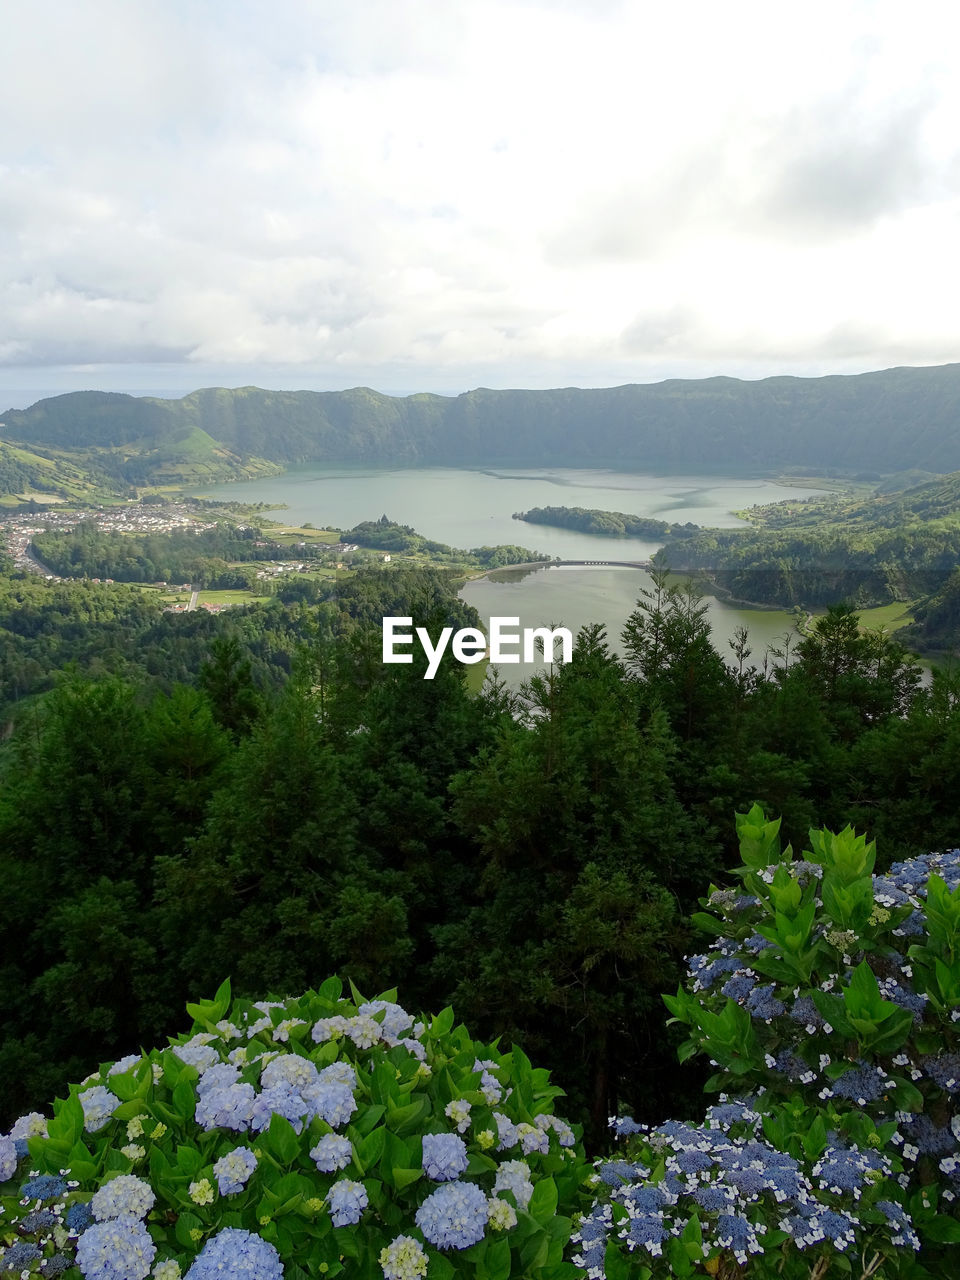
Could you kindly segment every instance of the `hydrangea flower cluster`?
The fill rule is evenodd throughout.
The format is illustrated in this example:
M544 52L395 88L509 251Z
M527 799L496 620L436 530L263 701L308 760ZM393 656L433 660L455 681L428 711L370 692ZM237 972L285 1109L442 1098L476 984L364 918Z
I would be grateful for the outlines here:
M737 818L743 864L737 871L742 889L713 889L695 921L716 936L711 945L689 959L687 981L674 997L665 997L670 1013L690 1031L681 1056L704 1052L718 1070L707 1087L765 1092L772 1101L802 1098L812 1125L818 1112L840 1119L862 1114L872 1119L887 1155L897 1157L897 1196L913 1204L914 1225L904 1231L930 1232L931 1244L960 1235L960 1227L935 1222L936 1213L953 1212L960 1190L960 850L933 853L891 866L885 874L875 874L876 848L853 832L810 831L810 848L800 860L779 846L778 827L757 808ZM851 1168L835 1166L833 1186L843 1187L855 1177Z
M628 1143L628 1158L598 1162L595 1178L600 1192L591 1212L582 1219L571 1239L579 1248L572 1261L593 1280L603 1280L609 1246L655 1269L662 1258L671 1264L671 1274L685 1274L684 1266L712 1264L725 1255L756 1272L755 1256L771 1250L775 1275L785 1245L803 1252L815 1249L821 1256L849 1252L867 1236L894 1249L919 1249L919 1241L902 1206L881 1198L882 1188L889 1188L893 1170L890 1160L879 1152L844 1144L836 1133L825 1134L823 1150L815 1161L780 1150L763 1136L761 1111L748 1101L725 1101L707 1111L703 1126L671 1121L651 1130L623 1117L610 1123Z
M530 1275L529 1265L559 1267L573 1212L584 1205L588 1167L571 1126L551 1113L558 1090L515 1049L509 1055L473 1042L449 1011L418 1022L387 994L375 1000L346 999L339 981L332 980L296 999L231 1003L227 983L213 1000L189 1006L195 1027L167 1048L105 1064L55 1105L53 1116L25 1115L0 1140L0 1273L76 1274L90 1280L206 1280L227 1275L256 1280L280 1280L288 1263L314 1274L341 1272L343 1256L363 1258L388 1280L421 1280L432 1260L443 1273L442 1253L454 1253L468 1280L480 1280L477 1264L462 1252L485 1240L497 1276Z

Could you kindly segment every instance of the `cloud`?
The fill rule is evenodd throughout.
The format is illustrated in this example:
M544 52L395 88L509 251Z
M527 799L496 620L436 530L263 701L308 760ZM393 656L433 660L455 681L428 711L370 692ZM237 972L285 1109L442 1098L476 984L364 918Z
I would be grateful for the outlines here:
M920 282L935 279L945 298L955 292L960 169L953 125L960 109L952 7L932 2L922 20L883 0L839 7L813 2L798 16L759 0L656 8L638 0L446 0L308 0L146 4L144 0L39 0L10 17L0 56L0 359L8 367L66 363L270 369L377 380L378 369L425 387L494 374L515 386L541 377L592 382L622 371L721 361L876 361L895 348L940 354L957 335L949 306L923 294Z

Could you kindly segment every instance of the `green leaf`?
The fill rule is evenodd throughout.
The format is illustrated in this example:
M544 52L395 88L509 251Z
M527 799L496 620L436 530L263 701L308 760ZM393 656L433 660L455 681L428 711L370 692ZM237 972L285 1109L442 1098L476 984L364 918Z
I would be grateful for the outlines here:
M488 1280L509 1280L511 1272L511 1252L509 1242L506 1237L501 1236L490 1241L485 1258L485 1264Z
M539 1180L536 1184L528 1206L528 1212L535 1218L541 1221L553 1217L556 1212L558 1200L558 1192L555 1182L550 1176Z
M960 1243L960 1222L943 1214L938 1214L922 1224L921 1233L923 1237L939 1243Z
M431 1035L439 1037L444 1036L450 1032L454 1023L454 1013L452 1007L448 1006L433 1018L430 1029Z
M190 1232L194 1230L204 1231L204 1224L195 1214L185 1212L180 1214L177 1220L175 1232L177 1241L184 1247L192 1250L196 1250L196 1243L191 1239Z
M274 1112L271 1116L270 1124L265 1137L265 1145L282 1165L290 1165L296 1158L300 1151L300 1140L288 1119Z
M191 1080L184 1079L177 1084L173 1091L172 1102L179 1121L193 1119L196 1107L197 1098Z

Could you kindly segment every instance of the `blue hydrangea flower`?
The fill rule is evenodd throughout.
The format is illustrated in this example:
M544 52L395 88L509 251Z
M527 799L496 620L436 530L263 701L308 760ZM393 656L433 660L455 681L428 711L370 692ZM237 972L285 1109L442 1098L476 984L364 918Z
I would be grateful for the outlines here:
M283 1267L275 1247L258 1235L239 1228L226 1228L208 1240L186 1273L185 1280L222 1280L226 1277L236 1277L240 1280L283 1280Z
M416 1222L428 1242L442 1249L465 1249L480 1241L484 1236L487 1219L487 1199L481 1188L474 1184L457 1181L443 1184L425 1200L416 1213Z
M29 1234L51 1230L59 1221L58 1215L48 1209L40 1209L32 1212L23 1217L18 1224L22 1231Z
M422 1140L422 1167L428 1178L437 1182L455 1181L467 1169L468 1163L467 1149L461 1138L455 1134L447 1133L425 1134Z
M270 1060L264 1068L261 1075L261 1086L265 1089L280 1085L288 1085L302 1094L318 1081L319 1075L317 1068L310 1060L294 1053L285 1053Z
M498 1135L499 1139L498 1150L506 1150L518 1143L518 1137L516 1127L510 1119L501 1113L494 1112L493 1116L498 1128Z
M257 1158L248 1147L239 1146L218 1159L213 1166L213 1174L217 1178L220 1195L231 1195L241 1192L257 1167Z
M510 1191L513 1195L518 1209L526 1209L533 1194L533 1186L530 1176L530 1170L526 1163L520 1160L504 1161L498 1169L494 1186L494 1196L503 1191Z
M93 1223L93 1215L89 1202L80 1202L72 1205L67 1209L64 1220L67 1228L72 1234L78 1234L86 1230Z
M60 1175L41 1175L25 1182L22 1186L20 1192L20 1199L47 1201L56 1199L65 1194L67 1190L67 1181Z
M624 1192L624 1201L631 1207L632 1211L640 1215L661 1212L670 1202L670 1198L659 1184L651 1184L637 1183Z
M618 1160L604 1162L599 1171L600 1177L605 1184L611 1187L618 1187L633 1180L636 1175L635 1165L627 1161Z
M182 1061L197 1068L201 1074L218 1061L218 1053L208 1044L198 1043L193 1041L182 1044L171 1045L174 1054Z
M269 1127L271 1117L275 1114L282 1116L290 1122L297 1133L301 1132L304 1125L311 1117L311 1107L298 1090L285 1081L264 1090L254 1100L250 1125L252 1132L261 1132Z
M245 1083L236 1083L223 1088L216 1087L201 1095L198 1100L195 1113L196 1122L203 1129L223 1128L238 1132L247 1130L253 1115L256 1094L252 1085Z
M352 1159L352 1149L350 1141L346 1138L336 1134L326 1134L321 1138L313 1149L309 1153L319 1171L329 1173L338 1171L346 1167Z
M121 1217L94 1224L84 1231L77 1243L76 1256L77 1264L86 1280L146 1280L157 1249L143 1223L133 1217Z
M27 1269L30 1263L39 1260L42 1256L41 1250L31 1242L21 1241L6 1249L0 1256L0 1263L5 1271L12 1273Z
M905 1244L915 1250L920 1250L920 1241L913 1227L909 1214L898 1204L885 1200L876 1202L875 1208L884 1214L888 1223L895 1231L891 1238L893 1244L898 1245Z
M353 1094L353 1086L345 1080L321 1072L316 1083L304 1090L304 1096L310 1107L311 1117L318 1116L335 1129L347 1123L358 1107Z
M0 1183L8 1181L16 1172L18 1161L18 1155L15 1140L5 1136L0 1136Z
M755 987L745 999L745 1006L754 1018L767 1022L785 1013L785 1007L781 1001L775 997L775 988L771 985Z
M90 1203L93 1215L99 1221L128 1216L140 1220L145 1219L155 1202L156 1196L148 1183L133 1175L120 1175L102 1185L94 1194Z
M48 1137L48 1120L39 1112L30 1112L18 1118L10 1130L9 1137L15 1140L26 1139L36 1136Z
M74 1265L72 1260L62 1253L57 1253L46 1258L43 1264L42 1271L39 1273L45 1277L53 1277L61 1275L68 1270Z
M375 1017L378 1013L382 1013L382 1038L390 1044L396 1044L413 1026L414 1018L397 1004L381 1000L375 1000L360 1004L357 1014Z
M103 1128L109 1121L115 1108L120 1106L120 1099L104 1086L95 1086L79 1093L78 1097L83 1110L85 1127L91 1133L96 1132Z
M339 1227L356 1224L360 1221L363 1211L368 1206L368 1195L362 1183L348 1179L342 1179L332 1184L327 1195L327 1200L333 1225Z
M662 1242L666 1234L662 1216L656 1215L647 1216L643 1215L631 1218L626 1235L630 1248L634 1248L638 1246L643 1247L653 1256L659 1256L662 1251Z
M236 1084L239 1080L239 1067L230 1063L220 1062L209 1067L198 1080L196 1084L196 1090L198 1097L203 1097L215 1090L225 1090Z
M141 1055L137 1054L130 1054L122 1058L116 1062L109 1068L107 1073L108 1077L125 1073L131 1070L141 1062Z

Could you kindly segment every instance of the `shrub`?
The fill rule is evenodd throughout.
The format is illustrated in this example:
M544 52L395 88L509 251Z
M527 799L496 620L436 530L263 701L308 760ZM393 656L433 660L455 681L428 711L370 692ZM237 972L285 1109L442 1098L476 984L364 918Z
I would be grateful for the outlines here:
M799 860L779 846L778 827L756 807L738 818L741 855L737 889L712 889L693 921L715 936L710 948L690 959L686 983L666 1002L675 1019L690 1028L680 1058L703 1052L717 1069L706 1088L725 1091L703 1126L663 1126L648 1133L626 1122L634 1148L619 1175L601 1172L611 1185L579 1232L580 1264L595 1273L604 1253L608 1275L637 1251L641 1275L668 1252L671 1274L685 1275L694 1265L752 1275L824 1276L830 1269L860 1275L917 1272L915 1252L922 1242L923 1274L955 1275L956 1260L945 1246L960 1241L957 1219L960 1068L957 1038L960 1003L960 853L929 854L875 876L875 846L853 832L810 831L810 849Z
M168 1047L105 1064L54 1106L52 1118L24 1116L0 1143L1 1271L82 1276L87 1280L178 1280L230 1275L269 1280L348 1274L377 1280L448 1280L455 1272L481 1280L555 1280L574 1270L561 1259L589 1170L574 1131L552 1111L559 1090L516 1049L508 1054L473 1042L448 1009L428 1022L415 1022L388 994L371 1001L344 999L340 982L332 980L294 1000L231 1003L228 983L209 1001L189 1006L193 1029Z

